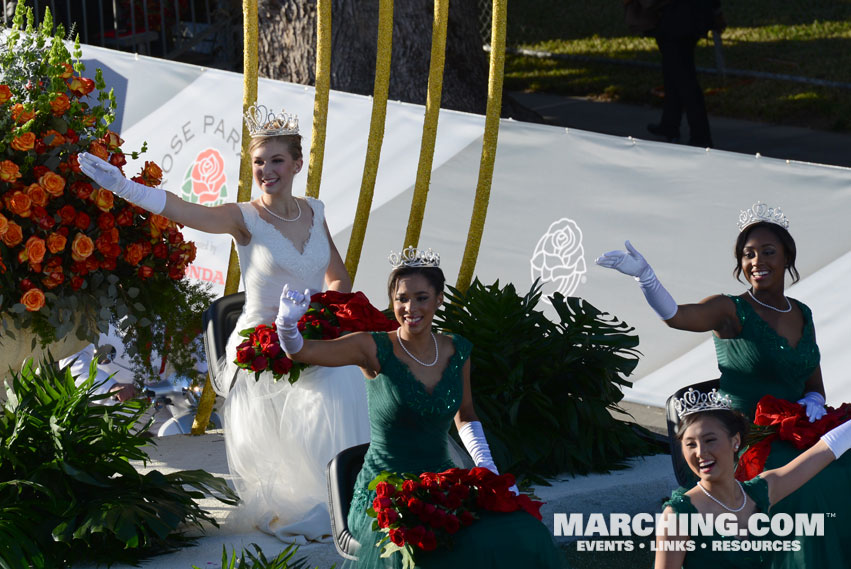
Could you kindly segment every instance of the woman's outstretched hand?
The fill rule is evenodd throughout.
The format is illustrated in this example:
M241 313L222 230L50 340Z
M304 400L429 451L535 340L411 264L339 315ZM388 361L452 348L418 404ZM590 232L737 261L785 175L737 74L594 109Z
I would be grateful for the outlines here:
M625 243L626 251L620 250L608 251L596 259L596 264L603 267L617 270L623 273L637 278L642 281L648 270L652 272L652 270L647 262L644 258L631 244L628 239Z
M160 214L165 207L167 199L166 193L163 189L149 187L127 179L117 167L87 152L78 154L78 161L81 171L102 187L111 191L118 196L155 214Z
M279 310L275 321L280 344L289 355L299 352L303 345L303 339L297 327L298 320L307 312L310 302L310 291L306 290L302 293L289 287L286 283L283 288L279 303Z

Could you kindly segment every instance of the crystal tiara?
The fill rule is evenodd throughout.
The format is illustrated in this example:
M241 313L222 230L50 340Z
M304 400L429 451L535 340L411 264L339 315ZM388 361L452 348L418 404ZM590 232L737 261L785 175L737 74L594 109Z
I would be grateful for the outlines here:
M287 113L282 110L278 114L263 105L254 104L245 112L244 117L245 123L251 137L267 137L289 135L294 135L299 133L298 118L295 114Z
M402 267L431 267L438 268L440 265L440 257L439 253L435 252L430 248L426 250L421 250L409 245L399 253L391 252L388 259L394 269Z
M737 225L740 232L751 225L762 222L767 222L776 224L788 230L789 225L789 220L782 212L779 207L772 208L761 202L757 202L749 209L740 211Z
M712 389L710 392L702 393L691 387L683 396L674 400L674 406L678 416L681 420L684 416L699 412L718 410L732 410L732 405L731 400L729 395L721 395L716 389Z

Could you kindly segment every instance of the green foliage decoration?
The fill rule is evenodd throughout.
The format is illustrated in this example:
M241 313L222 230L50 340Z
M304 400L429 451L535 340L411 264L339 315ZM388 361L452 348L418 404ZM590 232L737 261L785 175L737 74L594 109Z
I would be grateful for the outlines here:
M255 553L244 549L237 558L236 550L229 558L225 546L222 547L222 558L221 569L308 569L307 561L303 558L294 558L299 546L292 544L288 546L275 557L271 559L267 559L258 544L252 543ZM194 564L192 569L202 569ZM337 565L331 565L331 569Z
M96 361L91 365L88 378L78 387L68 369L59 370L53 361L43 361L37 369L30 359L19 372L8 375L6 397L0 416L0 569L63 568L80 561L137 563L140 558L174 549L192 541L183 532L192 527L203 528L205 524L217 525L215 519L195 502L210 493L226 504L234 504L239 500L224 480L201 470L179 471L167 474L154 470L142 475L129 461L148 461L148 456L143 447L151 441L145 434L151 422L143 420L148 404L137 400L111 405L98 404L109 395L95 395Z
M434 319L440 331L460 334L473 342L471 380L476 410L482 422L498 468L540 482L546 477L562 473L585 474L623 467L628 457L654 452L639 434L641 427L616 419L610 411L627 415L618 405L623 396L622 388L632 384L624 378L634 370L638 360L638 338L631 327L579 298L565 297L557 293L550 299L560 321L554 322L536 307L541 297L541 286L537 283L522 297L511 283L500 289L499 282L486 286L476 279L465 294L449 286L447 300Z

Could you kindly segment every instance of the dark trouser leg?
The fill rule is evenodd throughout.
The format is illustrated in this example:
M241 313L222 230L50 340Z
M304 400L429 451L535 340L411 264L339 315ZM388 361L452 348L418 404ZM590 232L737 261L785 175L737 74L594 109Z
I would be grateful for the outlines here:
M681 62L677 40L666 36L658 36L655 38L662 58L662 65L664 92L663 110L659 128L670 136L679 136L679 132L683 107L683 101L679 84L681 73Z
M677 40L680 44L682 80L680 86L682 100L690 130L689 144L697 146L707 147L712 146L712 142L703 92L699 84L697 74L695 62L695 48L699 38L682 38Z

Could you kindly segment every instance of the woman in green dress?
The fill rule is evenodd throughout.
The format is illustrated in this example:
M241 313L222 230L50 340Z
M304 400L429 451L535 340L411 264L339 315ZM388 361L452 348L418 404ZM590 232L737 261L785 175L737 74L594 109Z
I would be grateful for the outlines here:
M376 497L366 486L382 471L401 473L441 472L454 466L449 456L448 430L453 418L461 439L477 466L497 472L487 442L474 410L470 384L470 344L464 337L432 333L432 318L443 300L444 277L436 254L409 248L400 255L390 256L394 269L389 278L388 291L399 327L394 333L354 333L329 341L304 340L295 325L308 307L309 296L284 288L276 322L281 345L293 360L326 366L358 365L366 378L371 436L363 467L357 479L349 516L349 529L361 545L357 567L401 567L400 554L381 559L377 543L384 534L372 531L372 521L366 511ZM508 567L559 568L561 563L550 532L542 523L527 513L518 511L509 513L483 513L479 520L456 533L452 548L431 551L417 555L417 566L438 568L459 567L495 568Z
M731 397L733 407L752 419L759 399L766 394L802 404L811 422L825 415L825 401L819 353L810 309L803 303L785 296L785 274L789 274L794 283L800 277L795 266L797 248L788 230L789 221L779 209L758 203L739 214L739 233L735 246L735 276L746 280L751 288L741 295L713 295L695 304L678 305L661 284L649 264L628 241L626 251L610 251L597 259L597 264L635 277L649 304L669 327L696 332L712 331L719 366L721 391ZM847 457L833 464L800 489L772 507L772 513L841 512L851 515L851 493L837 490L851 488L851 458ZM824 537L804 538L799 551L779 552L772 556L771 567L789 569L803 567L851 567L851 522L839 517L827 520ZM801 452L785 441L774 440L765 466L767 470L785 465Z
M771 507L795 491L843 454L851 444L851 422L844 423L825 434L820 441L786 465L776 469L766 470L751 480L739 484L734 475L739 452L748 428L748 422L740 412L732 410L730 397L717 392L701 393L691 389L675 402L679 419L677 433L685 460L698 479L697 485L688 490L681 488L673 492L671 500L665 503L662 522L657 532L655 569L716 569L720 567L738 569L751 569L768 566L772 549L788 547L791 551L800 545L799 536L756 536L753 531L771 527L771 516L756 518L754 514L776 514ZM697 533L693 525L688 529L675 526L681 514L698 514L706 520L717 520L722 515L726 516L724 536L714 532Z

